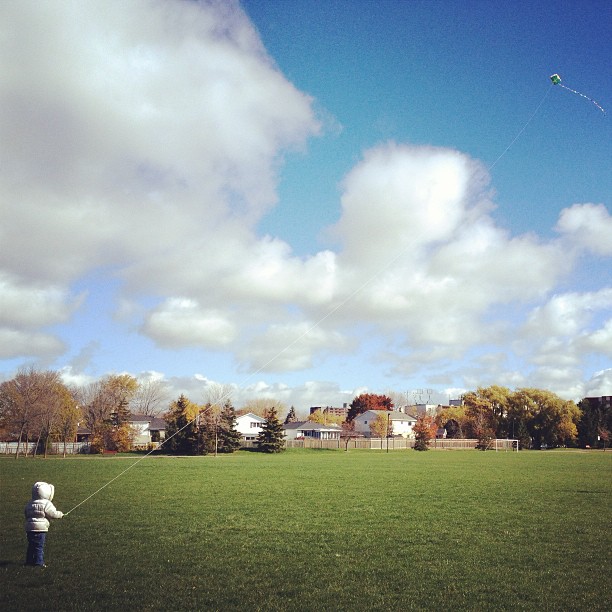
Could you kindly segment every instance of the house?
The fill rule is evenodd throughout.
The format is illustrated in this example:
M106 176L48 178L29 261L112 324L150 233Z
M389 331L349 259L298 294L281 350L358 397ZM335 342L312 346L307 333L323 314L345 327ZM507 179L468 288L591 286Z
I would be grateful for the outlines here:
M391 430L391 435L407 438L413 437L412 431L417 419L415 416L404 412L380 410L369 410L357 416L354 420L355 432L362 434L367 437L371 436L370 424L380 415L388 418Z
M157 443L163 441L165 437L166 423L163 418L155 417L150 415L136 414L131 414L127 421L134 433L133 446L135 447Z
M91 429L79 425L76 432L75 442L79 443L84 442L91 442L92 433Z
M256 440L259 434L262 430L263 425L266 421L266 419L252 413L248 413L235 418L236 425L235 428L240 433L242 440L248 441L249 440Z
M284 423L283 428L287 440L292 440L306 438L325 440L338 440L340 437L341 427L335 424L329 425L307 421L305 422L300 422Z

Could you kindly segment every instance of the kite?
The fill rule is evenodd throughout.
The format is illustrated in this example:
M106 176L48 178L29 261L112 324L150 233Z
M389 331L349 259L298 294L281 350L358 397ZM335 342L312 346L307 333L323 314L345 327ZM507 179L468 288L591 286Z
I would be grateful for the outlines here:
M558 85L563 88L586 99L590 101L600 110L605 114L605 110L600 106L598 102L582 93L568 87L562 84L561 76L557 74L550 75L550 79L553 85Z

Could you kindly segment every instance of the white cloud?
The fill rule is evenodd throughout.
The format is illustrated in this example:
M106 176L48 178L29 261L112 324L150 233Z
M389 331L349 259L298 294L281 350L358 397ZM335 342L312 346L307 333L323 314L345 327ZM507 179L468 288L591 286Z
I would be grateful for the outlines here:
M612 311L612 288L605 288L598 291L582 293L574 292L555 295L547 302L533 309L519 333L518 338L519 351L529 356L530 361L543 367L547 365L553 367L577 367L587 354L595 355L612 356L612 320L605 317Z
M2 177L0 184L3 222L0 231L0 272L25 294L47 291L46 322L68 316L68 285L98 267L118 270L129 289L172 297L182 294L181 284L192 287L200 277L218 276L248 260L254 224L275 202L279 152L286 148L303 146L304 139L320 130L309 98L295 89L274 66L250 23L236 2L194 3L138 0L130 3L66 2L50 4L26 1L2 4L2 75L0 128ZM32 299L27 309L20 308L21 298L14 289L4 302L4 317L15 324L44 315ZM216 268L212 262L235 241L239 251ZM165 342L176 345L166 324ZM150 315L161 325L159 312ZM191 344L186 333L178 335Z
M236 335L235 325L221 312L201 307L195 300L184 298L171 298L147 316L143 331L152 338L161 346L171 348L186 346L200 346L210 348L220 348L232 342Z
M612 311L612 288L605 288L596 292L579 293L575 292L555 295L546 303L535 308L528 318L526 325L528 334L536 334L541 337L562 336L575 336L583 331L584 327L589 324L597 311L604 310Z
M22 357L35 357L47 359L55 358L63 353L66 348L65 344L58 338L48 333L40 332L22 331L0 327L0 359L10 359Z
M306 370L330 354L354 351L373 340L379 366L406 375L426 363L478 385L489 375L517 383L529 379L510 364L473 360L474 372L458 373L451 364L480 346L480 353L498 355L510 347L552 384L577 369L585 354L610 354L609 289L580 294L557 289L583 254L612 255L612 218L603 204L577 204L561 211L556 228L560 238L548 240L532 234L512 235L496 223L488 173L479 162L456 150L389 143L371 148L341 182L340 218L326 233L335 239L335 248L298 258L287 241L257 234L258 223L277 202L277 184L284 151L302 146L322 129L313 109L318 104L287 81L267 55L256 32L236 2L196 3L162 0L104 3L92 1L48 3L27 0L0 3L1 40L0 187L0 319L3 357L55 356L66 348L48 327L65 322L87 303L74 289L92 278L120 280L117 317L131 323L163 349L195 347L232 352L242 370ZM88 364L100 338L86 338L73 361L74 375ZM331 397L344 398L344 392L329 390ZM292 391L273 388L289 397Z
M325 331L322 326L305 322L289 324L272 324L262 333L257 335L252 341L241 348L239 352L242 356L242 362L249 364L251 369L258 371L274 371L303 370L312 366L314 354L321 351L329 351L331 346L335 352L345 350L351 344L337 331Z
M345 265L356 264L362 269L375 268L388 262L393 255L406 250L408 257L418 255L423 247L449 240L461 225L474 214L490 208L490 203L482 193L471 194L472 188L480 191L484 172L479 165L458 152L446 149L426 147L412 147L390 143L366 152L362 161L348 174L343 183L342 216L334 231L342 243Z
M612 368L608 368L597 372L587 381L584 387L584 391L580 396L593 397L609 396L612 395Z
M575 204L561 212L556 229L571 243L581 248L600 255L612 256L612 217L606 207L602 204L588 204Z
M46 283L25 283L11 276L0 271L0 325L8 325L20 329L41 327L57 323L65 322L84 299L84 295L73 297L66 290L59 286Z
M462 352L478 343L500 341L509 332L506 318L496 320L494 314L501 304L524 303L545 296L572 267L575 257L555 242L546 242L531 235L512 236L496 226L491 214L492 204L486 189L485 175L479 165L456 151L389 144L371 150L345 180L342 217L333 230L344 247L337 260L337 274L341 293L352 298L342 309L343 318L376 322L381 329L390 329L396 342L399 334L413 350L425 346L430 356L438 346L451 354L458 349Z
M612 358L612 319L608 319L602 327L593 331L587 332L583 332L576 340L577 346L584 351L600 354Z
M71 387L84 387L96 380L94 376L84 373L70 365L63 367L60 372L62 380L65 384Z
M584 386L582 382L583 373L579 367L570 367L557 366L552 364L538 367L534 372L530 373L527 386L536 387L553 390L562 398L570 400L579 401L583 396L584 390Z

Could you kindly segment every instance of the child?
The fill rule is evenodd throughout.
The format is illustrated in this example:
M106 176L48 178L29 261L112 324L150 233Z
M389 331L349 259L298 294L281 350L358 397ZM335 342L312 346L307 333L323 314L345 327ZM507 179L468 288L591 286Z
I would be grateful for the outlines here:
M46 536L49 526L49 518L58 519L63 517L63 513L55 508L52 502L54 491L54 485L43 482L36 482L32 488L32 500L25 506L25 526L28 542L26 561L26 565L45 567L43 556Z

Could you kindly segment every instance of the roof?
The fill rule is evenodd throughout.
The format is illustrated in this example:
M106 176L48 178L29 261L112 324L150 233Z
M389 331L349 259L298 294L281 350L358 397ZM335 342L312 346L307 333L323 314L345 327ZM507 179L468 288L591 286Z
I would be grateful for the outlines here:
M162 418L157 417L153 418L149 424L149 430L165 430L166 428L166 421Z
M369 410L357 416L356 419L365 415L366 415L370 418L374 418L380 414L388 416L391 421L416 420L418 418L411 414L397 411L377 410Z
M325 431L340 431L341 427L335 424L327 425L315 422L307 421L303 421L301 422L295 422L291 423L283 424L283 429L296 430Z
M138 414L131 414L127 422L136 423L149 423L149 430L165 430L166 426L166 422L163 418L150 415Z
M243 414L236 417L236 420L243 419L248 416L250 419L258 421L262 423L266 421L266 419L258 415L248 412L250 413Z
M290 430L296 429L300 429L301 427L304 423L303 421L297 421L293 422L285 423L283 425L283 429Z
M153 416L141 414L130 414L129 419L127 419L131 422L151 422L154 418Z

